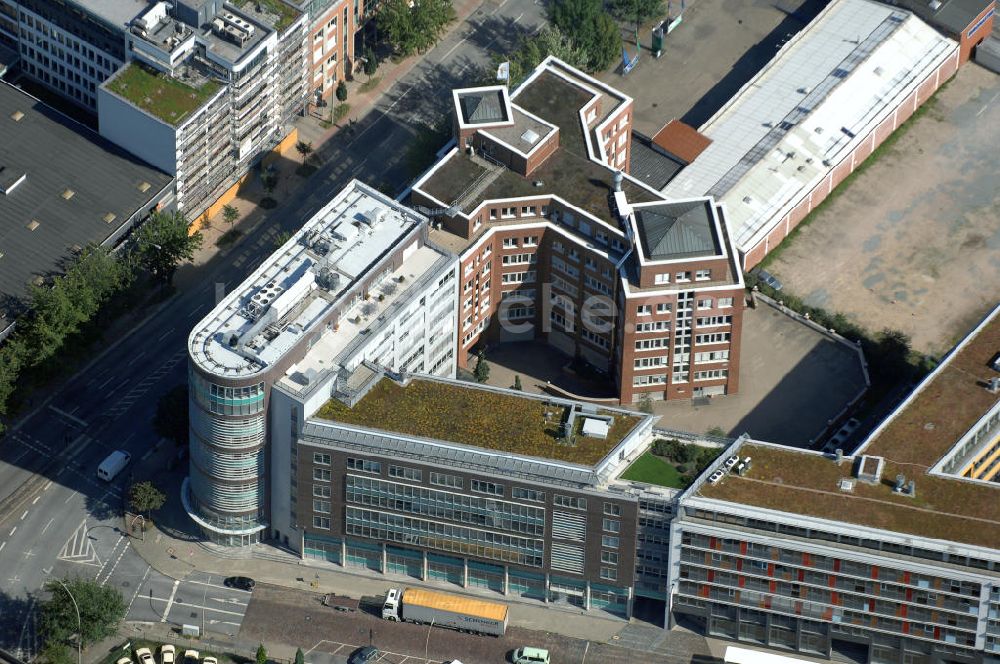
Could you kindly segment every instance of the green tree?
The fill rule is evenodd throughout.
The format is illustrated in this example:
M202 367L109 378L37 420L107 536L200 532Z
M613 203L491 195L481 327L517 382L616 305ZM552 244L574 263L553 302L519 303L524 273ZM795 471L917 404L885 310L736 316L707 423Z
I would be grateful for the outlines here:
M348 92L346 84L342 79L338 84L335 90L335 95L338 101L343 102L347 100L348 96Z
M238 209L234 205L228 204L223 207L222 212L223 220L232 228L235 223L239 218L240 214Z
M697 472L703 471L714 459L718 457L722 450L722 448L700 448L695 464Z
M274 248L277 249L284 245L292 236L290 232L286 230L282 230L275 235L274 241Z
M62 582L50 581L44 586L52 595L40 604L40 620L42 633L49 644L57 642L66 643L76 634L84 646L94 643L115 634L126 612L127 606L120 592L112 587L105 587L93 580L82 578L63 578ZM74 602L79 611L81 628L79 630Z
M16 335L7 339L0 348L0 421L9 413L9 401L16 388L18 378L22 369L27 354L23 343ZM0 434L4 429L2 422L0 422Z
M188 223L183 214L177 210L173 212L154 212L146 223L142 225L137 233L136 250L140 265L162 283L171 284L180 262L193 260L195 251L201 247L204 238L200 232L190 233Z
M260 643L256 652L255 658L256 660L256 664L267 664L268 658L267 651L263 643Z
M677 451L676 459L683 464L690 464L696 462L699 456L701 448L692 444L687 444L683 445L680 445Z
M19 336L31 350L29 365L37 366L55 354L61 347L66 337L75 332L85 323L93 318L112 295L121 290L131 282L131 271L126 263L119 261L105 249L91 245L84 249L62 275L54 277L47 285L29 285L28 302L29 313L19 322Z
M706 435L716 437L726 437L726 431L722 427L715 425L706 430Z
M49 641L42 649L39 653L39 659L47 664L77 664L77 654L71 651L69 647L66 643L58 641Z
M649 414L653 413L653 406L651 396L647 393L643 393L639 398L637 402L638 408L641 412Z
M303 141L298 141L295 147L297 151L301 155L303 159L303 163L307 162L314 151L313 147L311 142Z
M388 0L380 10L377 19L379 29L395 52L401 57L424 52L435 44L448 24L454 20L456 15L450 0Z
M129 492L129 501L134 511L148 516L150 512L160 509L166 501L166 495L160 490L150 481L145 481L131 485Z
M487 85L496 83L496 75L498 66L505 61L509 63L509 75L507 83L511 88L515 87L548 56L552 55L577 68L585 69L587 65L587 57L580 49L576 47L564 33L554 26L547 26L535 35L522 35L513 51L505 55L495 54L483 74L482 83Z
M295 655L294 664L304 664L304 654L300 646L296 651Z
M273 207L275 202L272 196L278 182L278 174L272 167L263 167L260 174L261 183L265 193L265 197L261 202L263 207Z
M365 60L363 68L364 72L369 78L375 74L379 63L376 55L372 48L370 46L364 50L364 56Z
M159 436L173 441L178 447L188 444L189 428L189 398L188 387L186 383L173 387L159 398L153 420L153 428Z
M663 0L608 0L608 8L615 18L624 22L631 22L644 23L650 19L663 15L665 11Z
M490 367L486 360L484 351L480 351L477 356L477 362L473 374L476 381L480 383L485 383L488 379L490 371Z
M581 50L586 56L586 68L590 71L603 71L621 54L621 37L618 27L610 17L605 13L602 0L555 0L550 7L550 19L569 39L573 46Z
M519 375L515 375L513 385L513 389L518 391L522 391L522 385L521 380Z

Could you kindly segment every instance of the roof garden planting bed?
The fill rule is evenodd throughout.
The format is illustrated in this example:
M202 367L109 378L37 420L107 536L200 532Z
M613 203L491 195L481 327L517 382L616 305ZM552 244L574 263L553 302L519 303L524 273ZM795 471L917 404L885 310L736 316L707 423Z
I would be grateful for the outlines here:
M403 434L443 440L492 450L588 465L595 465L628 434L641 418L616 413L607 440L578 436L572 445L566 444L559 433L567 414L566 407L541 400L478 389L474 387L415 379L405 387L384 378L352 409L335 399L329 401L315 413L317 418Z
M260 5L262 11L277 17L273 27L279 33L291 24L301 13L293 7L279 0L254 0L255 5ZM237 0L233 3L239 8L244 8L251 0Z
M704 484L699 491L705 497L866 526L926 537L1000 549L1000 484L962 481L954 478L927 475L923 468L907 464L900 465L887 459L881 482L875 485L856 482L851 493L838 489L839 479L852 476L853 465L849 461L839 465L832 459L817 455L760 445L743 445L740 456L750 456L754 463L745 478L730 474L717 485ZM912 498L892 491L897 473L916 481L916 495Z
M171 125L175 126L211 98L220 87L220 83L210 80L205 82L199 87L193 87L173 78L134 62L106 83L108 90L130 102L134 105Z

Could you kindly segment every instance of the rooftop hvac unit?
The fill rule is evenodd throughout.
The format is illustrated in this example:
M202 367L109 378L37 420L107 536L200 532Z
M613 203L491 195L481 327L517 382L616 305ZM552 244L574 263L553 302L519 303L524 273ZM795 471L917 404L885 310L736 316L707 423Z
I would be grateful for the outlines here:
M336 272L328 267L323 267L316 273L315 281L318 287L327 291L332 291L336 289L340 280L340 275Z

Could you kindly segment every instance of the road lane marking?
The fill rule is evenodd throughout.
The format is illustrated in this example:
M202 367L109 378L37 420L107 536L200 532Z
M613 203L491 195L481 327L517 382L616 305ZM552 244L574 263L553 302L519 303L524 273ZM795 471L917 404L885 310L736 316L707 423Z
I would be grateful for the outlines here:
M9 536L13 536L17 529L17 526L14 526L11 530L9 534Z
M137 586L132 598L129 603L126 612L126 616L130 612L131 608L148 576L151 570L151 566L147 565L147 569L144 574L140 582Z
M49 480L43 488L43 491L47 491L52 485L53 484L52 480Z
M446 52L438 62L438 64L442 64L454 51L467 41L468 37L464 37L458 42L450 49Z
M172 326L157 338L157 341L162 341L168 336L173 333L174 329Z
M6 541L5 541L1 543L0 544L0 550L1 552L6 545Z
M77 423L78 424L83 427L87 427L89 423L53 405L49 405L49 409L58 414Z
M68 504L68 503L77 493L78 492L74 490L67 498L64 502L64 504ZM64 470L68 469L68 467L64 467Z
M127 366L131 366L137 361L145 355L145 351L142 351L133 356L133 357L127 364Z
M44 534L54 521L54 518L53 518L49 520L49 521L45 526L41 532L41 534Z
M217 613L237 616L241 618L245 616L245 612L239 612L229 611L222 609L194 604L192 603L185 603L181 600L177 600L175 604L183 605L184 608L189 609L198 609L213 613ZM154 597L152 601L163 602L168 601L161 598Z
M175 579L169 599L167 601L167 605L161 618L160 622L165 623L173 604L180 581Z
M100 385L99 385L97 389L100 390L104 388L114 380L116 379L114 378L116 377L112 376L105 381L105 382Z
M26 517L28 514L28 510L25 510L20 518L21 521L23 521ZM36 499L37 501L37 498Z
M40 496L37 496L33 499L32 504L32 505L36 504L40 498Z
M103 586L107 583L124 556L130 546L131 542L126 540L126 544L105 578L100 585Z
M252 594L252 591L247 591L242 589L236 588L230 588L223 585L214 584L191 580L186 579L185 583L207 586L224 590L243 593L248 594Z
M370 129L384 118L400 101L407 96L414 86L411 86L401 95L386 109L382 113L377 119L372 122L348 143L345 147L349 148L358 140Z

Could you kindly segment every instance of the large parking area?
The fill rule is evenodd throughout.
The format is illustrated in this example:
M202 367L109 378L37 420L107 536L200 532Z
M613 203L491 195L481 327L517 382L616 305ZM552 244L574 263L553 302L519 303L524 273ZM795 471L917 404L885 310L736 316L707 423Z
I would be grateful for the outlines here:
M663 55L657 60L648 50L651 38L650 31L644 28L639 37L643 47L637 67L626 76L622 76L618 67L597 77L630 96L635 100L634 125L636 130L651 136L671 119L678 118L698 128L774 56L781 44L805 26L826 4L819 0L687 0L681 24L665 37ZM628 53L635 54L632 33L625 37ZM680 12L682 0L670 0L673 14Z
M787 290L805 298L808 304L843 313L874 331L893 327L909 334L916 350L938 356L952 347L997 300L1000 292L1000 183L1000 77L968 62L930 104L930 108L909 127L906 133L817 214L798 236L790 239L767 269L778 275Z

